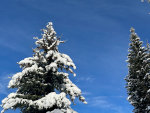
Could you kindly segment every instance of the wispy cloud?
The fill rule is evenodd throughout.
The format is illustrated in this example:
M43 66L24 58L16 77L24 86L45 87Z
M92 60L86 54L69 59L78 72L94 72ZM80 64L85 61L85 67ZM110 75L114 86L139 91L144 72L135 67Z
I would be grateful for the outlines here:
M10 78L9 77L14 74L2 74L0 77L0 94L3 94L8 95L9 91L9 89L7 88Z
M3 47L13 50L13 51L22 52L22 50L20 49L21 48L16 46L16 45L13 45L8 42L2 42L2 41L0 41L0 46L3 46ZM18 49L19 48L19 49Z
M92 93L91 92L83 91L82 94L88 96L88 95L92 95Z
M94 77L88 76L86 77L81 77L77 78L77 82L84 81L88 82L92 82L96 79Z
M22 28L21 29L19 25L15 25L12 23L11 25L12 27L10 31L9 27L5 26L0 26L0 35L1 39L0 42L0 46L4 47L11 50L22 53L27 55L28 52L26 47L29 45L26 43L25 42L31 41L32 37L29 36L31 35ZM30 49L32 47L31 45ZM17 38L20 37L22 38ZM27 38L28 37L30 38Z
M106 109L114 111L114 113L128 113L126 112L130 113L130 111L122 106L118 105L117 105L113 103L108 100L108 97L104 96L96 96L98 97L94 97L90 99L88 99L88 104L91 108L92 107L103 109ZM119 96L118 96L119 98L121 97Z
M97 97L92 98L92 101L90 103L91 106L103 108L109 108L113 105L109 103L104 97L99 96Z

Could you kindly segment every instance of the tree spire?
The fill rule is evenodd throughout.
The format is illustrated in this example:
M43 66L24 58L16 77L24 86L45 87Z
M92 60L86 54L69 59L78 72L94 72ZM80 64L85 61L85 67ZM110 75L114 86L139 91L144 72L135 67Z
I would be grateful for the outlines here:
M135 32L134 28L131 28L130 31L131 32L130 39L130 44L128 58L127 63L128 61L128 74L126 77L127 85L126 83L127 92L129 96L128 95L128 100L134 107L133 113L148 113L149 111L148 107L150 102L149 96L148 91L149 93L150 82L149 84L150 66L150 56L148 50L149 52L149 45L147 42L147 48L143 47L142 42Z

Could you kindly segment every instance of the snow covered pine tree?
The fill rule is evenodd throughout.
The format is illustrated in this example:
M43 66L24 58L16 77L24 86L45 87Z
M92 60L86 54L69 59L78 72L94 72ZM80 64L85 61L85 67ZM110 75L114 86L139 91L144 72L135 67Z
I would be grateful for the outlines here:
M72 69L76 69L76 67L71 58L67 55L59 52L58 49L58 44L63 43L56 35L56 33L53 28L51 23L50 21L44 30L43 28L43 32L41 40L36 37L37 41L35 42L37 46L33 51L34 53L33 57L29 57L22 60L18 63L22 69L22 72L16 73L12 78L9 83L8 88L17 88L18 90L14 93L10 93L7 98L3 99L2 101L2 105L3 109L0 113L4 113L5 110L10 109L14 109L18 108L20 109L22 113L78 113L69 107L71 103L70 100L65 96L69 95L72 102L74 101L75 97L79 97L79 100L86 104L85 98L81 95L81 90L74 84L73 84L69 78L69 73L72 73L75 77L75 74Z
M150 89L149 91L150 85L150 59L149 46L146 46L149 48L142 47L142 42L135 32L136 31L132 28L130 29L131 33L130 42L131 40L129 51L127 63L128 61L129 65L128 63L129 72L127 76L126 75L127 87L126 85L127 90L129 97L128 95L128 100L134 107L133 113L150 113L150 109L149 111L150 105Z

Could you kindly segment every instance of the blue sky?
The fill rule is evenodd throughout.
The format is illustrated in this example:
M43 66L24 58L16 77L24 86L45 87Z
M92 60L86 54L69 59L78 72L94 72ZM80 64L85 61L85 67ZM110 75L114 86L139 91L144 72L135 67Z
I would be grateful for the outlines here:
M66 40L66 43L60 46L60 51L66 54L70 55L77 67L76 73L78 77L71 77L74 83L78 85L82 90L88 102L87 106L77 101L76 100L77 105L71 107L80 113L132 113L133 108L126 99L127 97L125 86L125 81L124 79L128 72L126 60L130 33L129 32L130 27L133 26L136 30L136 31L143 41L150 40L150 32L149 34L150 24L149 22L150 18L150 4L140 2L140 0L77 0L2 0L0 2L0 68L0 100L1 100L14 90L7 90L7 85L9 80L8 76L11 76L15 73L21 71L16 62L28 57L32 56L32 48L35 48L33 37L36 36L40 37L41 32L40 29L44 28L48 21L53 22L54 28L59 36L62 36L62 40ZM19 110L13 111L9 110L5 113L19 113Z

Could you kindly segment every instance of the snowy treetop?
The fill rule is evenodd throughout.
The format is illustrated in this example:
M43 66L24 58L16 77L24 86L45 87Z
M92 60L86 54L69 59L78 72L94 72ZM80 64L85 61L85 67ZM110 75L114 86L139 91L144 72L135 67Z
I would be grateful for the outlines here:
M29 106L33 106L35 109L38 105L38 109L44 109L51 108L54 104L58 107L66 110L70 110L71 111L66 113L76 113L68 106L72 103L66 98L66 95L69 95L72 102L74 102L75 97L78 97L82 102L86 104L85 98L80 94L82 94L80 89L74 84L72 82L69 78L69 74L73 74L75 77L76 75L73 70L73 69L77 69L73 61L67 54L61 53L59 52L58 47L59 43L64 43L64 41L62 41L57 37L52 25L52 22L49 22L45 29L43 29L43 33L41 38L39 39L38 37L34 37L37 41L34 43L38 46L33 50L34 54L33 57L29 57L24 59L19 62L18 63L22 69L22 71L17 73L13 75L9 83L8 88L17 88L19 89L15 92L17 93L12 93L6 98L2 101L2 106L4 109L2 113L9 108L12 109L19 104L19 105L26 104ZM61 93L56 95L55 90L59 91ZM41 89L48 89L46 90L39 90ZM38 86L38 88L35 87Z

